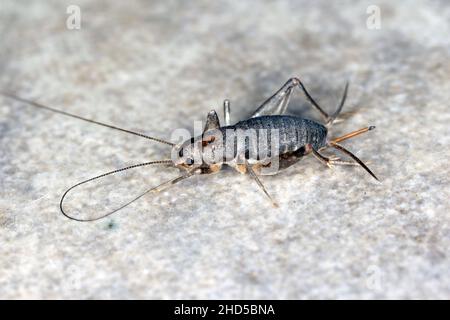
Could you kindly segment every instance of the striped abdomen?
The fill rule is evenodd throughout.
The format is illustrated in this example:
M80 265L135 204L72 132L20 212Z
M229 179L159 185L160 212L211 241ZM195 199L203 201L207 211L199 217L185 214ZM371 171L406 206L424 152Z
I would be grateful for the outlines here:
M225 138L225 145L234 142L233 158L240 154L244 153L247 159L258 160L268 157L272 157L298 150L308 144L311 144L313 148L317 150L324 146L326 142L327 131L326 127L314 121L293 116L279 115L273 116L264 116L252 118L239 122L235 125L221 128L222 133ZM233 156L227 152L228 157ZM238 144L239 139L243 142Z

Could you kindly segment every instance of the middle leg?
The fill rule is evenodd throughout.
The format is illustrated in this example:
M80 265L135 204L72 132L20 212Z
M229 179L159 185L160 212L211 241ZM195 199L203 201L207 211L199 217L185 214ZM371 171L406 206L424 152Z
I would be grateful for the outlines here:
M258 185L268 198L271 202L274 207L279 207L278 205L271 196L257 175L254 171L251 165L247 164L246 165L246 170L250 176L250 177L254 179Z

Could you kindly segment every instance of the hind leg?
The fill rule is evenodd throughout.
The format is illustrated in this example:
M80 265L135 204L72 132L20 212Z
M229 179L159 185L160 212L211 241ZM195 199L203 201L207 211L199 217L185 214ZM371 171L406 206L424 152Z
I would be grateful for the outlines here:
M335 165L345 165L356 166L360 165L356 162L352 161L346 161L340 160L340 158L334 156L330 157L326 157L321 154L317 151L313 149L312 154L313 152L314 157L320 161L322 163L330 168L331 168Z
M336 111L331 116L322 109L319 105L312 97L306 89L302 82L296 77L290 79L272 96L268 99L253 113L251 117L256 117L266 115L280 115L285 113L293 90L296 86L300 87L305 95L309 103L321 114L325 121L328 127L332 124L337 117L341 111L346 99L348 88L348 82L346 84L343 96L339 105Z
M332 147L345 154L352 158L355 161L343 161L338 158L328 158L322 155L316 150L312 149L313 154L318 160L326 165L331 168L334 165L358 165L365 169L375 180L380 181L373 172L356 156L351 152L340 145L334 142L329 142L328 147Z
M287 109L287 106L289 102L293 89L298 85L299 81L297 78L291 78L274 94L269 98L252 114L251 118L266 115L280 115L285 113Z

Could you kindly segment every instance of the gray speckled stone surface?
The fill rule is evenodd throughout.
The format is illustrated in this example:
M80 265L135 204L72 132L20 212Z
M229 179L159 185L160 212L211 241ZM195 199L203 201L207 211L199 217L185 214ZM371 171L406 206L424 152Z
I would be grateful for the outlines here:
M0 1L0 87L67 111L170 139L172 128L192 128L194 120L202 120L211 107L220 109L223 98L232 99L233 121L244 118L291 76L298 75L328 112L334 110L346 80L352 81L345 110L358 112L333 128L332 135L339 135L367 125L377 125L377 131L345 143L381 177L383 184L377 184L360 168L326 168L310 157L277 176L262 179L282 207L274 210L249 178L227 170L218 175L189 180L160 195L145 198L110 219L88 224L66 220L59 212L58 201L65 188L85 178L131 163L159 158L168 148L151 142L39 110L0 97L0 298L441 298L450 298L450 170L448 164L450 153L450 7L446 1L360 1L318 1L234 2L134 1ZM141 190L177 173L149 167L110 190L105 184L106 191L81 194L73 201L109 199L93 208L97 210L128 199ZM66 29L67 5L78 4L82 12L81 30ZM381 30L367 29L367 7L375 3L381 8ZM289 109L292 113L315 117L298 92Z

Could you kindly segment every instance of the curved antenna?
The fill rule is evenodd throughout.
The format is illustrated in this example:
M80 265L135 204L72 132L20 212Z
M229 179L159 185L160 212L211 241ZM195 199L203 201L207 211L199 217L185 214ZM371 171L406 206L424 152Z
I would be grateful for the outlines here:
M170 164L173 162L170 160L160 160L158 161L154 161L133 165L122 168L105 173L88 179L78 183L74 185L65 191L61 198L60 203L60 209L62 214L69 219L81 222L89 222L99 220L111 215L116 212L122 209L136 201L151 191L159 188L163 185L161 185L155 188L152 188L141 194L137 197L116 209L101 216L96 218L88 219L83 219L75 218L71 216L64 210L63 205L64 200L66 196L70 191L79 186L93 181L104 177L110 175L127 170L135 168L140 167L156 164ZM166 184L172 181L167 182ZM175 183L179 181L175 181Z
M140 133L118 127L100 122L63 111L46 106L37 102L22 98L10 93L0 91L0 94L4 96L12 99L18 101L28 104L37 108L43 109L66 116L74 118L105 127L127 133L134 135L154 141L172 146L175 146L175 144L158 138L153 137Z

